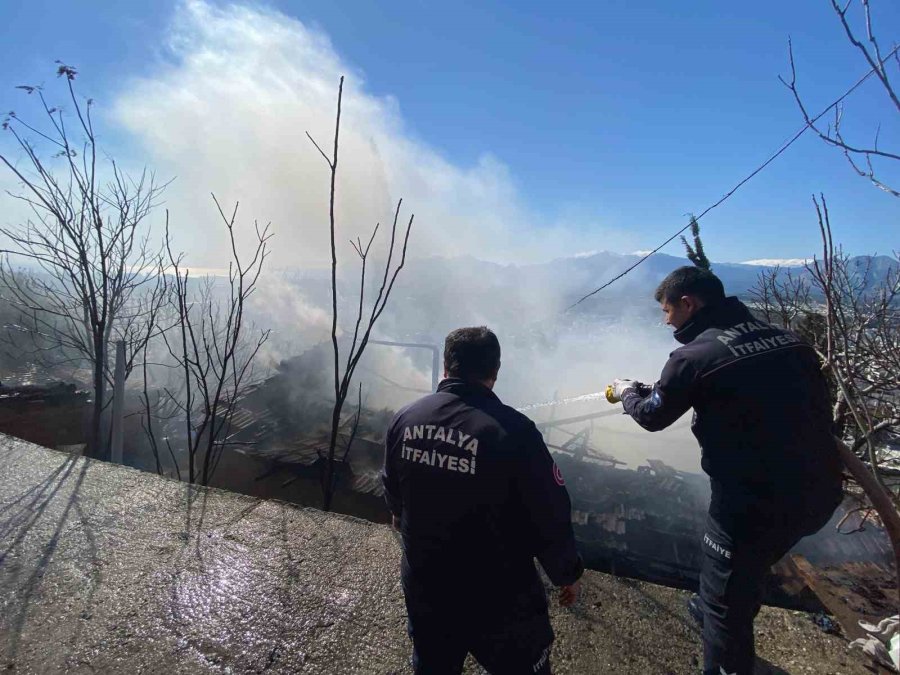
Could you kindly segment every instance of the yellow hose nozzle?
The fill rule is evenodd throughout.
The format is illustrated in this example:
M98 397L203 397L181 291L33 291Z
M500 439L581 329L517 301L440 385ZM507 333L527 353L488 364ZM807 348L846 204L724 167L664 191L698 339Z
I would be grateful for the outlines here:
M620 399L615 396L614 389L613 385L609 384L611 385L607 385L605 392L605 396L608 402L612 404L619 403Z

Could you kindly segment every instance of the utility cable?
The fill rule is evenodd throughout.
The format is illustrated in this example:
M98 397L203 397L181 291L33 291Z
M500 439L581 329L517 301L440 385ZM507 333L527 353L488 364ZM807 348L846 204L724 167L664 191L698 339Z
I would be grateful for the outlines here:
M812 126L827 113L837 106L867 80L870 76L876 72L874 66L841 96L810 120L762 164L745 177L720 199L702 211L694 220L698 221L708 213L722 204L790 147ZM625 276L650 257L659 251L683 233L691 226L690 222L658 246L644 255L640 259L616 276L567 307L565 311L569 311L579 304L603 290ZM900 50L900 44L883 59L882 64L889 59Z

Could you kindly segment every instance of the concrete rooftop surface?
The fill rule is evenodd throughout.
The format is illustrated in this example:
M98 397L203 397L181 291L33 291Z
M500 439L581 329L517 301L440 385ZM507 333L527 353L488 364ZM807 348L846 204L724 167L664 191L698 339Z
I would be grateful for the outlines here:
M214 489L202 489L116 465L78 458L0 435L0 671L22 673L411 673L405 611L399 580L399 543L389 527L274 501L266 501ZM685 592L588 571L580 604L567 611L550 601L557 639L552 656L555 673L697 673L700 669L700 638L684 607ZM844 639L822 633L805 614L764 607L757 622L758 655L788 673L870 673L859 654L848 652ZM470 662L466 672L482 672Z

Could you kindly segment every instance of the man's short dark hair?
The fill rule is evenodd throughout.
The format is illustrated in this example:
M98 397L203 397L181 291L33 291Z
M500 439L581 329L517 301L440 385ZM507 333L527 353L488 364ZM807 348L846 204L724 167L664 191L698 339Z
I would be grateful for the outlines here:
M451 332L445 340L444 355L444 365L447 376L473 381L487 380L494 377L499 369L501 352L499 342L495 334L485 326L459 328Z
M656 290L655 295L656 301L660 303L665 301L671 304L677 301L683 296L688 295L698 297L705 305L713 305L725 300L724 287L720 279L708 270L694 266L683 266L675 270L665 277Z

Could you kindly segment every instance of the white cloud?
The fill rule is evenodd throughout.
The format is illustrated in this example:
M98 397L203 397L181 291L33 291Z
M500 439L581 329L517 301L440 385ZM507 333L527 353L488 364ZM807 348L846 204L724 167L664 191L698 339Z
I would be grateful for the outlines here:
M114 117L140 141L147 161L162 176L178 176L166 197L176 236L191 251L190 264L219 266L228 251L208 193L213 192L226 204L239 199L244 219L272 220L275 233L273 265L320 264L328 260L327 204L329 175L325 162L303 133L308 130L327 153L331 149L338 78L345 73L338 184L338 222L340 242L368 233L376 221L388 222L397 199L404 197L403 221L416 214L411 253L415 255L454 255L467 253L499 261L560 255L578 239L570 232L538 229L523 204L506 166L487 152L472 166L457 166L407 132L395 98L370 94L359 70L343 60L325 34L274 10L238 5L218 7L199 0L189 0L179 7L173 20L168 43L171 59L148 76L129 83L114 104Z

